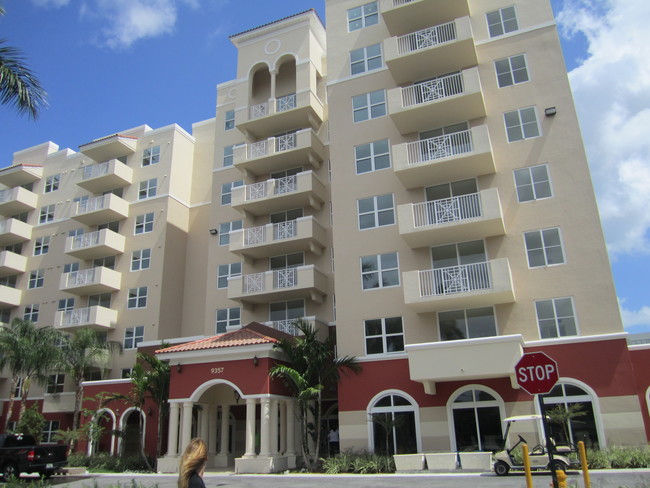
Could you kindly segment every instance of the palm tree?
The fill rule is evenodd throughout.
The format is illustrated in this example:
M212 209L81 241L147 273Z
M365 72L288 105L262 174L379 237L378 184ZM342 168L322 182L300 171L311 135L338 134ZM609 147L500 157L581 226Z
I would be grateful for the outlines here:
M46 98L47 94L36 77L24 63L24 59L19 49L6 45L6 40L0 38L0 103L13 105L20 114L28 114L33 120L38 117L41 109L47 106ZM5 14L4 8L0 6L0 16Z
M15 318L9 327L0 329L0 350L2 354L0 366L6 366L10 369L12 380L9 403L5 420L4 430L6 430L13 411L16 386L22 378L21 393L21 401L20 416L24 413L27 399L30 389L32 380L45 384L48 379L48 373L57 365L59 358L59 350L57 345L61 334L52 327L37 328L32 321Z
M116 350L122 351L122 345L118 342L105 340L104 336L92 329L82 328L63 338L61 349L62 355L60 368L73 378L75 385L75 398L72 430L77 431L79 427L83 392L82 384L87 371L98 366L102 361L106 361L109 354ZM70 453L74 450L76 443L73 439L70 445Z
M163 420L166 415L168 407L170 376L170 366L168 362L162 361L155 356L138 352L138 359L145 362L148 368L146 371L147 381L146 388L151 398L159 409L157 430L158 434L156 451L157 455L161 455L162 443L162 429L164 424ZM167 347L167 344L162 344L161 348Z
M289 364L277 364L268 372L270 376L282 379L287 383L298 403L298 415L301 433L301 445L302 455L309 470L315 470L319 461L322 432L321 420L322 416L322 393L324 389L339 382L341 371L358 373L361 369L356 359L350 356L336 357L333 336L328 336L325 340L321 341L314 326L304 319L298 319L293 324L302 335L280 341L274 346L285 354ZM309 435L313 435L315 444L314 453L310 453L309 442ZM310 408L313 412L314 418L314 424L310 426L309 417Z

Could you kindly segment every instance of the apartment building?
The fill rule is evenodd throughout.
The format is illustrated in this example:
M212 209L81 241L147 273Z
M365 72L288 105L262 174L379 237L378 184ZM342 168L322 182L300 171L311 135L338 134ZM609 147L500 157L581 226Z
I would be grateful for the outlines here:
M299 460L294 401L283 383L268 379L268 370L282 357L273 344L293 333L292 320L305 317L323 334L336 333L339 354L357 356L363 372L344 377L337 392L329 392L327 426L339 429L341 447L399 454L496 450L503 441L503 418L539 412L538 401L518 387L513 368L524 352L543 351L557 361L561 379L545 401L547 406L581 404L585 416L570 426L567 441L597 446L646 443L650 437L648 345L627 346L585 155L550 3L530 0L326 0L326 29L313 9L231 36L238 55L236 79L218 85L216 117L194 124L191 136L178 127L133 129L80 146L78 153L48 144L16 153L14 166L1 171L3 224L3 319L38 314L39 323L65 328L93 325L129 346L123 356L115 356L109 374L86 383L86 397L110 389L128 389L127 370L136 348L154 352L171 363L170 412L159 471L175 471L180 453L191 437L201 435L209 444L209 467L233 466L239 472L273 472L295 467ZM158 412L141 412L106 407L100 413L108 430L144 421L149 453L155 443ZM120 451L120 439L108 438L88 450ZM101 199L101 213L93 217L87 207ZM392 418L388 436L377 418ZM44 393L43 410L53 397ZM98 276L78 279L84 271ZM45 237L51 250L42 252Z

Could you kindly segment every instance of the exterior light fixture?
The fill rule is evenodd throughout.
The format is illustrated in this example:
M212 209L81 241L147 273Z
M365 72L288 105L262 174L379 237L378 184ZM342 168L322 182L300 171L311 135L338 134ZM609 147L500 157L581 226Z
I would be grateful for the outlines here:
M182 366L179 362L176 367L177 372L180 373L182 372Z
M209 233L212 235L217 235L218 233L218 229L214 228L210 228L212 229L209 229Z
M237 404L238 404L241 397L238 391L237 390L233 390L235 400Z
M556 107L549 107L544 110L546 116L554 116L556 113Z
M257 367L259 363L259 360L257 356L255 355L253 358L253 363L255 367Z

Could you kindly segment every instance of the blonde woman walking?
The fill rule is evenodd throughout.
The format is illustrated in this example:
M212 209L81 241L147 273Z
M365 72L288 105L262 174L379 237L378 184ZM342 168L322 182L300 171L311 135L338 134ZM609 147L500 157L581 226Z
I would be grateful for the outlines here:
M202 479L207 461L207 447L205 442L199 438L195 438L190 441L181 458L179 470L178 488L206 488Z

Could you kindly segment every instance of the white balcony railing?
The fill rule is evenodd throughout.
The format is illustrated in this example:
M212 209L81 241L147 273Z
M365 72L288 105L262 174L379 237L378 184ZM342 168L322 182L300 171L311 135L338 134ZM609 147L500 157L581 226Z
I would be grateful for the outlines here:
M296 103L297 99L296 98L296 93L288 95L281 97L279 97L276 102L276 111L281 112L289 110L296 108L297 104Z
M102 268L95 267L91 268L67 273L66 280L66 287L71 287L84 285L89 284L96 283L98 270Z
M290 133L260 141L255 142L248 145L248 152L247 157L250 159L267 156L270 152L271 147L277 153L297 148L297 140L296 133Z
M14 195L14 189L6 189L4 190L0 190L0 203L5 203L15 198Z
M259 104L250 106L249 111L249 119L255 119L267 116L269 113L269 109L268 102L264 102Z
M61 320L61 326L75 326L84 325L90 323L91 311L91 307L86 307L88 308L75 309L63 312Z
M75 236L72 241L71 250L77 250L99 245L100 241L100 235L101 231L94 231L96 232L87 233L80 235Z
M414 227L420 227L464 220L468 219L481 217L482 213L482 207L479 193L473 193L449 198L415 204L413 206Z
M276 320L271 322L273 328L282 332L295 336L301 334L299 330L292 324L298 319L288 319L284 320Z
M83 167L82 180L84 180L106 175L109 173L110 167L110 162L102 162L104 163L95 164Z
M262 226L245 229L244 234L244 246L251 246L267 243L267 229L272 227L273 240L281 240L297 236L297 222L294 220L272 224L271 226Z
M393 4L395 8L396 7L410 3L415 0L393 0Z
M487 289L491 288L491 284L490 267L488 262L481 262L472 264L456 266L423 271L419 271L420 295L422 297L441 296L453 294Z
M297 189L297 177L293 175L276 179L271 179L261 182L251 184L246 186L245 200L250 201L265 198L270 194L279 195L295 192Z
M444 43L456 40L457 37L455 21L421 30L416 32L401 36L397 38L398 53L402 55Z
M284 268L271 271L273 275L273 288L276 289L288 288L297 286L298 282L298 269L293 267L291 268ZM266 272L243 276L243 290L245 294L256 293L260 293L265 291L265 280Z
M82 214L104 209L107 205L108 201L107 195L104 195L96 197L90 198L86 200L80 201L78 203L77 210L77 214Z
M415 164L472 152L473 146L471 132L468 130L453 133L413 142L407 144L407 160L409 165Z
M453 74L415 84L401 89L402 101L402 106L405 108L424 103L438 100L463 93L464 89L462 73Z

